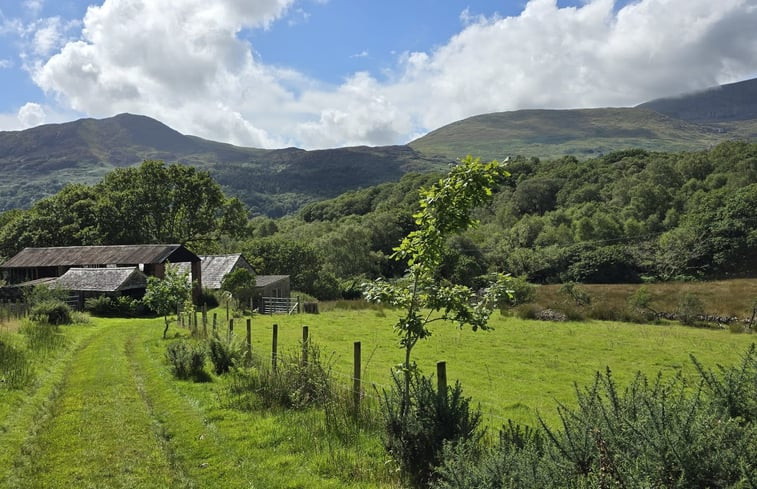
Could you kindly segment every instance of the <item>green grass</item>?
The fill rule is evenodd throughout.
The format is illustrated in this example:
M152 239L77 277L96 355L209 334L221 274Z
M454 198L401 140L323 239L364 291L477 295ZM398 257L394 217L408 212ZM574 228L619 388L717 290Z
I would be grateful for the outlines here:
M365 488L400 487L376 432L356 430L340 437L326 427L323 411L241 410L232 406L227 395L228 378L210 375L210 383L174 380L164 358L167 343L189 333L172 325L168 340L162 340L162 318L154 319L93 319L90 326L65 327L66 345L41 361L36 357L35 384L22 391L2 391L0 405L0 487L152 487ZM466 395L481 403L488 425L496 428L507 418L535 425L537 411L554 424L556 400L573 403L573 383L590 384L596 371L611 367L620 386L629 382L636 372L694 375L688 356L693 353L706 366L735 363L755 336L718 330L654 325L632 325L608 322L554 323L521 320L497 315L492 320L493 331L475 333L439 324L430 338L416 346L415 357L424 372L434 373L436 361L446 360L450 383L460 378ZM303 325L308 325L311 339L320 347L322 358L331 362L334 375L345 389L351 384L353 341L361 341L366 395L373 398L382 387L389 385L390 371L403 357L392 328L398 313L381 309L349 310L342 305L319 315L257 316L252 320L253 351L263 362L270 360L272 323L279 324L279 353L298 353ZM235 336L240 340L245 334L244 320L235 320ZM219 323L225 324L225 312L218 310ZM5 333L16 340L23 339L20 333Z
M508 418L531 425L537 424L537 412L552 424L556 421L556 400L570 404L574 399L574 381L583 386L591 383L596 372L611 368L620 386L629 382L638 370L652 376L661 370L669 375L680 372L687 376L695 372L688 355L693 354L705 365L735 363L755 337L751 335L734 335L725 330L698 329L674 325L638 325L598 321L557 323L521 320L495 314L491 323L493 331L460 330L451 325L438 325L429 339L418 344L414 351L414 359L426 374L435 374L436 362L447 361L448 382L460 380L467 395L480 403L490 425L498 426ZM393 311L357 311L337 309L326 314L290 316L258 316L253 321L253 349L261 356L270 356L272 323L279 323L279 346L282 351L297 350L301 337L301 325L308 325L311 339L320 346L323 358L332 358L336 377L348 385L352 376L353 341L361 341L364 379L380 388L390 385L390 370L402 361L403 356L392 328L397 316ZM366 394L376 395L370 387ZM237 327L236 335L244 335Z

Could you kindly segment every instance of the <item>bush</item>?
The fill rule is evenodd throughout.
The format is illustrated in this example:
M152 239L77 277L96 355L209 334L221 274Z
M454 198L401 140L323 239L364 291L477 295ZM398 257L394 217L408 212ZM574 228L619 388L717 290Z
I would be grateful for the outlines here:
M208 310L219 306L219 301L214 291L204 288L199 295L197 299L197 304L199 307L206 306Z
M0 338L0 388L17 389L23 388L30 383L33 377L33 371L31 362L25 351L16 347Z
M262 365L257 368L234 369L230 389L238 407L278 407L300 409L312 406L324 406L334 398L330 369L330 365L326 365L321 361L319 348L311 343L308 347L308 363L303 363L298 355L292 354L279 357L275 371L269 365Z
M461 387L459 382L444 392L437 392L431 379L414 372L411 377L409 398L410 404L405 408L404 379L394 374L394 387L388 392L384 391L381 406L385 427L384 445L388 452L398 464L404 476L413 487L426 487L431 480L434 469L442 463L443 449L446 443L478 443L482 437L484 432L480 430L481 416L480 409L471 409L469 398L463 397Z
M66 303L59 300L47 300L33 306L30 312L31 317L33 321L54 325L63 325L72 323L72 316L70 307Z
M179 379L186 379L193 378L196 380L204 380L205 350L201 345L181 340L168 344L166 352L166 358L171 367L173 375Z
M704 313L704 306L702 302L696 294L690 292L686 292L681 295L676 311L676 317L683 325L695 325L699 319Z
M508 288L512 294L501 299L500 308L511 308L516 306L533 302L536 296L536 286L528 282L527 281L525 276L521 277L511 277L508 283Z
M522 319L529 319L534 320L538 319L538 315L541 310L539 306L532 304L528 304L523 306L517 307L515 310L518 317Z
M559 430L543 423L538 433L508 427L492 449L472 444L449 447L445 452L445 460L437 472L436 489L484 488L605 487L663 487L668 488L753 487L757 472L754 462L757 452L757 351L753 345L746 354L741 366L709 371L694 361L701 378L700 387L694 389L680 376L665 382L658 374L657 379L649 379L640 374L625 390L618 389L609 370L604 374L598 374L593 385L577 391L576 408L558 406L561 423Z
M214 367L214 372L219 375L226 373L234 366L239 366L245 352L244 347L241 342L228 341L221 339L217 332L211 338L209 342L209 355Z
M103 317L137 317L144 316L147 311L144 305L138 300L128 296L119 296L114 299L104 295L100 296L87 298L84 304L84 309L94 316Z

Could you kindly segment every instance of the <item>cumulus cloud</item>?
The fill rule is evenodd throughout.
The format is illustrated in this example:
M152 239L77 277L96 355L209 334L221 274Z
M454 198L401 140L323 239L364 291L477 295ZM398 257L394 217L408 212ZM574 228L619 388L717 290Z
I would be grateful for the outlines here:
M12 67L13 65L12 61L8 59L0 59L0 69L4 69Z
M47 116L44 109L40 104L29 102L20 108L18 112L17 117L23 128L27 128L37 126L46 122Z
M529 0L520 15L483 17L461 12L461 31L433 51L400 53L394 70L382 79L368 73L355 73L338 86L328 87L291 69L264 65L254 54L253 47L238 35L242 29L266 29L290 10L295 0L216 0L165 0L157 3L134 0L105 0L101 6L88 8L80 39L68 41L51 56L43 56L33 70L34 81L68 108L94 116L107 116L126 111L153 116L183 132L244 145L271 147L294 144L310 148L348 145L405 143L411 136L474 114L525 108L557 108L636 105L649 99L738 80L755 74L757 55L757 0L636 0L618 9L613 0L588 0L579 7L559 7L555 0ZM57 42L53 31L47 44L40 33L40 53Z

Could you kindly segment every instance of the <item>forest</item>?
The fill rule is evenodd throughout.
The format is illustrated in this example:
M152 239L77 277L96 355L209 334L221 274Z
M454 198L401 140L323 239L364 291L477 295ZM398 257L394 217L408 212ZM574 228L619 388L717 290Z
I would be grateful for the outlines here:
M492 203L476 211L477 227L449 239L438 278L476 287L487 272L506 272L535 283L625 283L753 276L757 266L757 143L727 142L701 152L662 153L636 149L616 152L585 160L569 157L547 160L519 157L509 158L504 166L511 175L495 190ZM250 215L238 198L228 198L207 172L177 164L147 161L140 166L112 171L96 185L71 184L27 210L11 210L0 215L0 255L6 258L26 246L177 242L187 244L197 253L243 252L261 274L291 274L293 288L322 299L357 297L361 282L381 276L390 278L403 275L407 264L391 259L395 247L414 228L420 188L428 188L443 175L435 173L408 173L398 181L345 193L336 198L307 204L295 213L278 219Z

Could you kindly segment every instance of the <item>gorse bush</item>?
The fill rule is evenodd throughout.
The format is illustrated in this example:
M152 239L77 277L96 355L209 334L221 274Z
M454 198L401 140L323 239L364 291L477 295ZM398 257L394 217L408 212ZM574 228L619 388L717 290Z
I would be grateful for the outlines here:
M26 352L0 337L0 388L17 389L23 388L30 383L33 377L33 371L31 361Z
M53 325L64 325L72 323L72 313L71 309L66 303L59 300L46 300L36 304L31 308L30 315L33 321Z
M204 380L204 368L206 355L203 345L184 340L180 340L171 343L167 346L166 353L166 358L171 368L173 375L179 379L187 379L192 378L196 380Z
M577 390L577 408L559 405L560 428L552 428L543 423L539 432L525 436L502 436L493 448L465 446L447 450L445 460L437 472L436 488L463 488L622 487L626 488L649 487L681 488L754 487L757 478L757 384L757 352L754 346L746 353L741 366L710 371L695 362L701 381L692 385L679 376L665 382L661 376L651 380L640 374L624 391L618 389L609 370L603 375L598 374L593 386Z
M480 428L481 418L481 410L471 408L470 399L463 396L459 382L445 391L437 391L430 379L414 371L410 383L410 396L404 396L405 382L401 376L393 375L394 384L392 389L383 393L381 408L385 426L384 444L387 451L399 466L404 477L414 487L426 487L430 480L435 469L442 463L443 449L446 443L478 443L484 434ZM409 398L409 405L405 404Z

